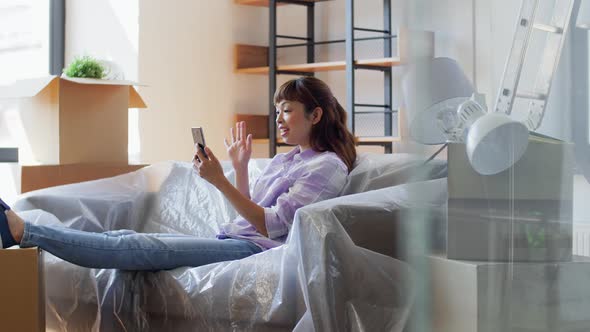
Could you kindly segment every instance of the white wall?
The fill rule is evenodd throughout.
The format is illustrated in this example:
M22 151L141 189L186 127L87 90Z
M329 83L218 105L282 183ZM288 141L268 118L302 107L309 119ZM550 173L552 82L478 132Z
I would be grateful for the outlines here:
M246 113L258 113L258 104L251 101L260 98L267 100L265 95L261 96L267 87L263 78L257 77L246 80L233 73L233 47L237 39L241 42L260 43L264 34L260 32L258 22L262 22L263 12L257 12L248 6L241 10L229 0L219 1L203 1L177 0L167 3L152 0L140 2L140 28L139 79L152 87L146 94L149 110L140 115L140 127L142 148L141 159L148 162L165 159L191 159L192 145L189 126L204 126L208 144L219 157L224 157L223 137L227 136L228 129L233 123L233 115L238 111Z
M142 148L138 160L149 163L166 159L187 160L191 158L192 145L188 128L197 125L205 127L208 143L220 157L225 157L222 141L233 122L233 113L268 114L268 81L266 76L240 75L233 73L233 45L237 43L267 45L268 31L268 9L236 5L230 0L207 1L175 0L165 2L152 0L137 1L69 0L67 4L66 41L66 61L70 61L74 55L87 54L110 59L122 65L128 78L138 80L150 87L139 89L148 104L148 109L139 111L139 119L131 115L130 142ZM393 25L436 31L436 56L447 56L456 59L481 92L486 93L489 108L494 105L507 55L510 48L520 1L504 0L393 0ZM566 48L556 79L541 132L568 140L570 131L569 116L563 113L569 108L569 78ZM344 39L345 24L344 0L317 3L316 26L316 39ZM304 33L305 10L292 6L279 8L278 33L299 35ZM378 0L357 1L356 26L382 28L382 1ZM369 102L382 99L380 76L359 72L356 80L360 90L356 100ZM329 83L342 105L346 103L344 72L331 72L317 75ZM587 197L588 183L577 177L574 210L576 221L588 220L588 214L579 198ZM344 59L344 44L320 47L316 56L319 61ZM358 46L359 57L376 57L383 51L377 42ZM304 60L303 52L279 52L279 63L294 63ZM257 145L254 157L266 157L267 145ZM401 98L399 91L394 85L395 106L399 105ZM290 77L280 77L279 84Z
M139 89L148 104L148 109L139 111L139 120L130 112L130 152L133 161L133 146L140 146L140 153L136 160L149 163L166 159L188 159L193 150L188 127L196 125L205 127L208 143L219 156L224 156L222 141L233 121L233 115L237 112L263 114L268 112L268 81L266 76L233 74L233 44L238 43L267 45L268 33L268 8L235 5L232 0L214 1L173 0L165 3L152 0L126 2L90 0L68 1L67 42L66 58L68 62L76 54L89 54L110 59L122 65L129 79L136 79L149 87ZM415 28L436 31L436 55L456 58L471 78L473 72L472 13L471 0L407 1L393 1L393 27L405 25ZM316 4L316 39L344 39L345 25L344 0ZM383 98L381 73L357 71L358 102L377 103ZM305 10L297 6L282 6L278 12L278 32L282 34L305 35ZM357 3L355 19L358 27L382 28L382 0L365 0ZM317 75L329 83L342 104L346 105L345 72L331 72ZM316 55L318 61L344 59L344 44L337 45L318 47ZM357 51L360 58L381 57L382 49L379 42L358 43ZM278 53L279 63L296 63L304 60L304 50L287 49ZM360 130L369 133L383 127L377 122L368 120ZM267 145L255 146L255 157L267 156ZM394 107L400 104L400 91L394 86ZM279 84L292 77L282 76L277 80Z
M66 61L78 54L88 54L111 59L122 65L128 78L138 80L150 87L139 89L148 104L148 109L139 111L139 120L131 115L130 143L141 146L140 161L147 162L168 159L186 159L192 150L188 126L199 125L205 127L208 143L219 155L223 155L222 139L233 122L233 114L238 112L264 114L268 111L268 82L266 76L233 74L233 44L238 43L266 45L268 36L268 9L236 5L231 0L209 1L174 0L165 3L160 1L123 1L77 0L67 2L68 12L66 26L67 41ZM447 56L456 59L481 92L486 93L489 107L494 105L505 61L511 42L520 1L502 0L393 0L393 27L404 25L414 28L435 31L436 56ZM316 39L343 39L345 28L344 0L317 3ZM541 132L557 136L568 136L569 124L561 112L568 100L555 96L568 94L567 74L559 73L549 105ZM296 6L279 7L278 32L282 34L304 35L305 10ZM382 82L380 73L357 71L358 102L373 102L382 98ZM382 28L382 0L365 0L356 2L356 26ZM317 75L329 83L342 104L346 103L344 72L331 72ZM319 61L344 59L344 44L319 47L316 56ZM359 58L378 57L383 50L378 42L357 43ZM279 51L279 63L293 63L303 61L303 50ZM400 90L394 85L394 107L401 103ZM258 146L256 156L266 155L266 146ZM281 76L278 84L291 77ZM133 124L140 130L134 133Z
M138 17L139 6L137 0L118 1L114 0L101 1L91 0L67 0L66 5L66 41L65 60L66 66L75 56L86 55L98 57L102 59L113 60L123 68L126 78L132 80L137 80L138 34L139 30Z
M265 12L254 7L236 6L231 0L208 1L175 0L166 2L158 1L125 1L77 0L67 2L66 40L66 63L72 60L74 56L85 54L112 60L122 66L128 79L136 80L149 86L138 89L148 105L148 109L130 112L130 160L149 163L169 159L182 160L191 159L192 145L189 127L194 126L204 126L208 144L221 157L225 157L223 138L232 124L234 113L267 113L267 81L262 77L245 77L233 73L233 46L235 42L262 44L266 41L265 25L258 22L266 22ZM263 100L263 109L256 100Z
M66 38L65 61L66 67L76 56L87 55L115 62L123 71L126 79L138 82L139 22L139 0L120 1L110 0L106 1L86 0L67 0L66 5ZM139 154L140 150L138 123L138 109L130 109L129 114L129 146L130 162L135 163L139 162Z

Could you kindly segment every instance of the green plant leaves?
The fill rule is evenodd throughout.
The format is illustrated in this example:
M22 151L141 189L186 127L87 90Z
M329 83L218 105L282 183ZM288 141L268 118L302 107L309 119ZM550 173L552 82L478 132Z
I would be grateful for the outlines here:
M69 77L87 78L91 78L102 79L106 75L104 66L95 59L89 56L84 56L80 57L76 57L70 64L63 72Z

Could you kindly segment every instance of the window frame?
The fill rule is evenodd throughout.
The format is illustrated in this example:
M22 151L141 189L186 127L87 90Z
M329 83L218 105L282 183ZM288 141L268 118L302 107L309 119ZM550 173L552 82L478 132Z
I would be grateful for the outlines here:
M50 11L49 43L49 73L52 75L61 75L64 67L65 51L65 17L66 13L65 4L65 0L50 0Z

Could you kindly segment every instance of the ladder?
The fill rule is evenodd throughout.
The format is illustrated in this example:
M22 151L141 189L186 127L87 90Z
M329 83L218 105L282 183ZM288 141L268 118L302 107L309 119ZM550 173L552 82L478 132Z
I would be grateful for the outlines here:
M540 0L523 0L519 16L511 50L505 66L502 81L494 110L498 112L503 112L510 115L516 98L530 100L527 112L527 117L524 123L530 131L535 131L541 124L544 115L553 77L556 71L565 41L575 0L555 0L551 21L547 24L535 22ZM541 58L533 91L525 91L518 88L523 65L528 47L534 30L548 34Z

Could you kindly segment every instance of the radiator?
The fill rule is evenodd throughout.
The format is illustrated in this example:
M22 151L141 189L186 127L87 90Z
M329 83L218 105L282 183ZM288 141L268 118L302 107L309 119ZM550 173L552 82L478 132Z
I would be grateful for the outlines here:
M573 226L573 254L575 255L590 256L590 224L574 223Z

